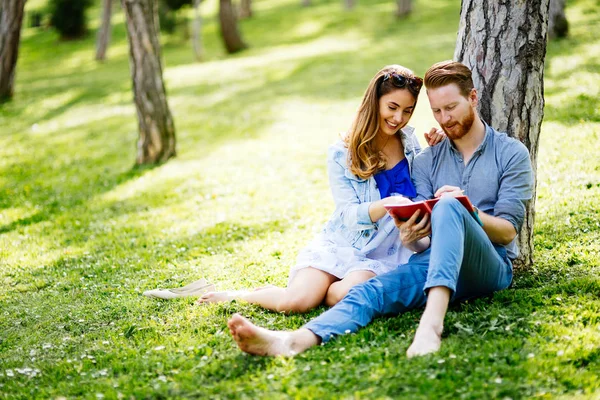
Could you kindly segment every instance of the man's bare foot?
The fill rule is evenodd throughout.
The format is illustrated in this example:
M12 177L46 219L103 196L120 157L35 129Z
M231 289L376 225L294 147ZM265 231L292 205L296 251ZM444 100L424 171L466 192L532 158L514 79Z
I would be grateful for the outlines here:
M438 327L433 325L420 323L412 343L407 350L407 357L410 358L417 356L422 356L428 354L437 352L440 348L441 344L441 335L443 327Z
M210 292L206 293L200 297L196 304L209 303L215 303L230 302L234 300L241 300L242 296L248 293L248 291L241 290L239 291L232 291Z
M238 314L234 314L228 322L228 326L231 334L240 349L245 352L250 354L264 356L277 356L279 355L290 356L295 354L292 349L292 337L290 332L281 332L266 330L255 325L245 318Z

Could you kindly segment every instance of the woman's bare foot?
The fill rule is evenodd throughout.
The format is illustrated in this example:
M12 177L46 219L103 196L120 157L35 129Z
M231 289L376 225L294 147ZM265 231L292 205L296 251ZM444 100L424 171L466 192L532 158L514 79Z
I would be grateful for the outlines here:
M256 291L260 291L266 289L277 287L278 286L276 286L272 284L266 284L268 285L258 287L253 290Z
M292 341L290 332L281 332L266 330L255 325L245 318L238 314L234 314L228 322L228 326L231 334L240 349L249 354L265 356L276 356L280 355L289 356L294 355L291 345Z
M242 299L242 296L250 292L243 290L238 291L232 291L210 292L206 293L200 297L200 299L196 302L197 304L208 303L217 303L230 302L234 300L238 300Z
M443 326L436 326L431 324L427 324L422 322L417 329L415 336L412 343L407 350L407 357L410 358L417 356L422 356L428 354L437 352L440 348L441 344L441 337Z

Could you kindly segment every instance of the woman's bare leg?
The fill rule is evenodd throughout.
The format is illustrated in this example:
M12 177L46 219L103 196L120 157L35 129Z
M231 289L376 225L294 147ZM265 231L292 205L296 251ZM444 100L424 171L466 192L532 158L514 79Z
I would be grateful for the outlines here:
M325 304L330 307L336 304L343 299L352 287L368 280L375 276L374 272L365 270L363 271L355 271L348 274L341 280L333 283L330 285L325 298Z
M441 345L441 336L443 329L443 324L450 298L451 291L448 287L439 286L429 289L426 306L412 343L407 350L407 357L410 358L436 352L438 351Z
M299 270L287 288L275 287L267 287L260 290L254 291L214 292L208 293L202 296L198 303L209 302L225 302L235 300L242 300L250 303L259 305L270 310L281 312L297 312L301 313L306 312L316 307L322 303L325 296L330 285L338 279L334 276L321 270L309 267Z

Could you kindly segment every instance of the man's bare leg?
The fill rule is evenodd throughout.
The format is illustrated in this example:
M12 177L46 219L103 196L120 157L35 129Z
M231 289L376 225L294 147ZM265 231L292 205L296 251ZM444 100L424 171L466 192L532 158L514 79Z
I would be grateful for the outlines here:
M412 343L407 350L407 357L410 358L436 352L438 351L441 345L441 336L443 329L443 324L450 298L451 290L446 287L439 286L431 288L428 293L427 303Z
M289 332L283 331L273 331L262 328L255 325L245 318L238 314L234 314L228 322L228 326L231 334L240 349L249 354L264 356L292 356L302 352L320 343L320 338L308 329L301 329Z

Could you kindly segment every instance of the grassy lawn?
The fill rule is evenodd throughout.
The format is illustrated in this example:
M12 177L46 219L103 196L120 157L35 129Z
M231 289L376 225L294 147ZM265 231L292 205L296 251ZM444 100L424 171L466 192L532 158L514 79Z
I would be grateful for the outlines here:
M177 35L162 38L168 100L176 122L178 157L156 168L133 169L138 126L132 100L127 43L121 10L114 15L113 38L105 64L94 62L95 34L76 42L61 42L51 30L27 28L23 31L14 100L0 110L0 398L411 398L560 398L591 399L600 397L600 105L600 13L597 0L571 0L567 6L571 37L548 45L545 88L546 105L538 163L534 269L517 272L513 287L494 296L450 307L442 348L436 355L408 361L405 356L421 312L376 321L367 328L292 358L264 359L242 355L228 335L226 320L235 311L264 326L276 329L296 329L325 308L303 315L284 316L244 304L197 306L190 300L163 302L141 296L145 289L183 285L202 276L222 288L243 288L269 283L284 285L298 250L319 230L333 209L325 168L326 149L349 124L369 79L384 64L401 63L422 74L431 63L453 57L460 2L448 0L416 0L411 17L396 22L393 1L363 0L354 11L344 13L339 0L315 0L312 8L300 8L300 0L254 0L255 16L241 25L249 50L227 57L221 46L215 15L216 1L203 4L206 61L194 63L191 44ZM423 96L411 124L423 133L434 121ZM97 6L89 12L92 32L97 28L100 11ZM44 0L31 0L27 10L43 7Z

